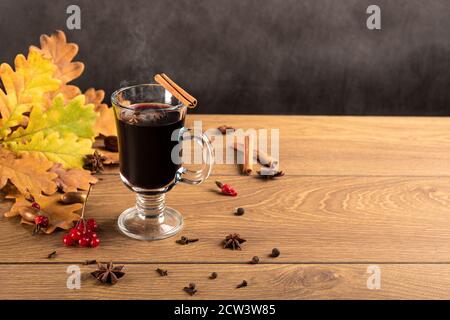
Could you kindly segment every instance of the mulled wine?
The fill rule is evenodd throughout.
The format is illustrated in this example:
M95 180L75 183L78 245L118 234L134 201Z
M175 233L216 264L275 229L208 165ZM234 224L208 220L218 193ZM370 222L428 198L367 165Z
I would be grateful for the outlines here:
M181 165L173 163L171 156L173 148L179 143L172 140L172 135L175 130L180 129L184 126L184 114L178 110L174 110L171 105L160 103L138 103L124 108L118 113L116 113L116 121L118 133L120 160L120 171L122 175L132 186L144 189L159 189L165 187L173 181Z

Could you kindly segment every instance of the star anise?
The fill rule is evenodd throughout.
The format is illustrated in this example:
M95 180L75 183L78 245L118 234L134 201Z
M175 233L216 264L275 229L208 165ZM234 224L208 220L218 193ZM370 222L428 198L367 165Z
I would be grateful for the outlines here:
M113 285L117 283L118 279L122 278L125 274L122 270L124 266L122 265L118 266L114 266L112 262L106 264L98 263L98 270L95 271L91 273L91 275L101 282L104 283L112 284Z
M227 235L224 241L224 248L228 248L234 250L241 250L241 246L240 245L245 242L247 241L239 236L241 235L234 233L232 234Z
M107 157L106 157L96 150L95 151L92 155L87 155L86 157L85 155L83 168L92 172L94 172L98 173L104 170L104 163L107 159Z
M124 110L121 112L120 119L130 124L137 124L139 121L140 111L138 110L131 111L129 110Z

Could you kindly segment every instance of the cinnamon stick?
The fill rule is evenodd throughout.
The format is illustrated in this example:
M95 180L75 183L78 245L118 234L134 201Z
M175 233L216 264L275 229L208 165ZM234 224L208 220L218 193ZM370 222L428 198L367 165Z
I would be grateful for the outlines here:
M278 167L278 160L274 158L265 152L261 150L257 149L257 160L263 165L267 167L274 168ZM244 152L244 147L242 144L238 144L235 140L233 147L236 151Z
M265 152L261 150L258 149L257 153L258 161L263 165L272 168L274 168L278 166L278 160L274 158Z
M154 80L159 84L162 86L174 96L185 105L190 108L194 108L197 104L197 100L178 85L165 74L163 73L161 74L157 74L154 76Z
M244 163L242 167L242 172L247 175L251 175L251 174L253 170L253 149L254 151L253 144L253 136L251 135L247 135L243 138L245 138L244 143Z

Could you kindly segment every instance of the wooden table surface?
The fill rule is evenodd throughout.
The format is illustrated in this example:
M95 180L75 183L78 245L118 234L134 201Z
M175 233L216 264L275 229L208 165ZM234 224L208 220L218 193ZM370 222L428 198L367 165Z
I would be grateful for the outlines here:
M184 230L176 236L162 241L144 242L130 239L120 234L116 228L117 217L126 208L134 204L134 196L119 180L117 170L110 170L101 175L101 181L94 187L85 215L98 219L100 226L101 247L93 249L62 247L62 231L51 235L30 236L30 228L19 224L17 220L0 218L0 299L255 299L371 299L450 298L450 118L376 117L189 115L189 122L202 119L204 129L226 124L242 128L280 128L280 163L287 176L269 181L240 175L236 165L216 165L209 180L198 186L178 185L168 195L168 204L182 212L185 220ZM88 275L96 266L82 264L91 259L124 264L127 274L116 286L103 286ZM242 251L223 250L220 243L226 235L234 231L247 239ZM67 266L79 265L83 273L80 290L70 290L66 288ZM229 182L238 189L239 197L220 196L215 190L214 180ZM367 288L369 266L378 266L381 277L381 289ZM199 238L198 242L185 246L174 243L182 235ZM191 298L181 289L191 282L197 283L198 293ZM274 247L280 248L281 254L278 258L267 257ZM159 267L168 270L169 276L161 277L154 270ZM232 214L240 206L247 210L242 217ZM252 265L247 263L255 255L261 258L260 264ZM234 288L245 278L249 287L238 289ZM218 278L214 280L207 278L211 272L218 272ZM55 250L58 255L49 261L47 254ZM10 204L3 203L0 210L5 211Z

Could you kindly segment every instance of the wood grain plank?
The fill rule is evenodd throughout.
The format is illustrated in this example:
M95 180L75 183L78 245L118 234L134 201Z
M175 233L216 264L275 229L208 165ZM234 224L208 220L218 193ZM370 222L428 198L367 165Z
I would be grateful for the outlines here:
M381 289L375 290L366 288L369 275L367 269L368 265L291 265L287 264L277 265L238 265L234 264L218 265L184 265L180 264L158 265L125 265L126 275L114 286L106 286L99 283L88 274L94 270L96 266L80 266L82 274L81 288L79 290L67 289L67 265L63 264L51 265L2 265L0 272L0 299L214 299L372 299L450 299L450 265L397 265L393 264L379 265L381 273ZM198 289L198 293L192 297L183 292L182 288L193 281ZM154 271L158 267L168 269L168 277L161 277ZM248 287L236 289L236 285L246 279ZM213 271L218 273L218 278L214 280L207 278Z
M408 117L299 116L283 116L189 115L187 123L191 125L194 121L203 121L203 129L210 129L226 124L239 128L271 129L280 128L280 164L287 173L293 175L334 175L435 176L450 175L450 129L450 118ZM239 171L234 165L216 165L213 171L216 175L235 174Z
M252 177L218 177L235 186L240 194L236 198L219 195L212 179L199 186L178 185L168 196L168 204L181 211L185 219L185 227L180 235L200 238L199 242L184 246L175 243L175 238L151 242L144 242L128 239L116 230L116 220L121 211L134 203L133 194L124 187L117 175L104 175L102 180L93 190L86 214L97 219L101 227L99 234L103 244L97 249L65 248L61 245L62 232L51 235L40 235L32 237L30 228L18 224L17 220L3 218L0 222L0 262L44 262L47 254L56 249L60 253L55 261L83 261L87 259L97 259L106 260L119 258L123 261L158 262L247 262L256 254L266 261L285 262L450 262L450 256L450 195L450 177L308 177L286 176L278 180L267 181ZM238 231L247 240L241 252L221 248L221 242L226 234ZM276 260L267 257L273 247L278 247L282 253ZM245 207L245 215L238 217L233 214L237 207Z

